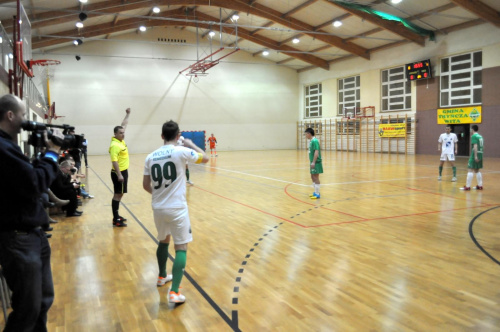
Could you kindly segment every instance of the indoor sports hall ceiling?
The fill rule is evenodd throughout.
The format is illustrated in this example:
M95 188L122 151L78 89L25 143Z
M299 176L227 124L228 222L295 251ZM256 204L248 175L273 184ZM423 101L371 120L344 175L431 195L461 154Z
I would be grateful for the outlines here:
M89 40L111 40L118 35L137 31L141 25L147 28L166 27L174 29L185 29L194 33L198 31L199 43L206 43L211 30L217 32L212 38L215 45L219 46L221 39L225 47L238 47L256 57L261 57L268 52L267 60L302 71L318 67L327 70L332 63L359 56L369 61L371 54L380 50L397 47L407 43L414 43L422 47L431 42L428 37L407 28L400 22L384 20L356 5L363 5L374 10L402 18L420 28L434 32L437 39L446 34L480 24L487 24L500 31L500 0L403 0L397 4L390 0L344 0L350 7L333 0L116 0L88 0L84 3L77 0L22 0L32 26L32 47L34 51L47 51L71 45L75 39ZM0 20L7 32L12 34L12 18L15 13L15 1L0 0ZM84 27L78 29L75 25L81 13L85 13ZM333 26L334 21L339 21L343 24L337 28ZM240 17L235 21L231 19L236 13ZM155 6L159 8L158 14L152 10ZM172 39L172 45L179 41ZM191 46L196 49L196 42Z

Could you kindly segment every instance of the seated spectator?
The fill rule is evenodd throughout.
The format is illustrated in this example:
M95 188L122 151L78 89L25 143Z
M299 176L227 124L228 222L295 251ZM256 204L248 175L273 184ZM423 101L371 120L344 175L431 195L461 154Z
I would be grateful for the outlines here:
M52 184L50 188L53 193L59 198L63 200L69 200L69 203L61 208L66 212L66 217L80 216L83 212L77 210L78 202L76 190L79 188L79 184L73 183L71 181L71 173L72 167L70 161L65 160L60 164L59 171L56 178Z

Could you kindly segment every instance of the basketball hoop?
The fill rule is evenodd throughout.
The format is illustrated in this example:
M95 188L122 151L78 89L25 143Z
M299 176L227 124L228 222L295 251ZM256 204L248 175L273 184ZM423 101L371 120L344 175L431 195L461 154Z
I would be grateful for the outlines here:
M30 67L35 66L33 65L42 66L57 65L61 64L61 62L57 60L43 59L41 60L31 60L29 61Z

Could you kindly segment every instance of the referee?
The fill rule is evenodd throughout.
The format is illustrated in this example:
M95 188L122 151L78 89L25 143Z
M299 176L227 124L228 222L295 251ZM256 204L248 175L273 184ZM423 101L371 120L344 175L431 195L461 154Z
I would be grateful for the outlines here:
M113 226L120 227L126 227L125 219L119 215L119 208L120 202L123 196L127 191L129 160L128 148L124 140L126 127L128 123L128 119L131 111L129 107L126 110L126 115L121 124L121 126L116 126L114 129L114 135L111 140L109 151L112 165L111 176L114 188L114 195L112 201L113 222Z

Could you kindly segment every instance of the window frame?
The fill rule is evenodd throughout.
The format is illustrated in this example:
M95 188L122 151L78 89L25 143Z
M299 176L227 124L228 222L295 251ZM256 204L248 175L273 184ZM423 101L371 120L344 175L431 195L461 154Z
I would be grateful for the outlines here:
M440 63L439 100L440 107L445 108L460 107L467 106L482 105L482 81L483 57L482 50L478 50L465 53L457 54L441 58ZM468 98L468 102L463 102L453 103L454 100L459 101L464 101ZM476 55L479 55L479 66L476 62ZM479 76L480 84L475 81ZM465 68L452 69L461 66ZM470 92L465 96L464 92ZM469 59L462 58L469 56ZM454 83L457 86L453 87ZM479 93L477 96L475 92ZM466 86L464 83L468 83Z
M411 81L407 79L405 71L405 65L381 70L381 113L385 113L407 111L411 111L412 100ZM396 98L403 98L403 100L399 102L392 101ZM387 72L387 81L384 83L384 73ZM396 105L401 105L403 108L392 108ZM400 87L393 86L402 83ZM387 95L384 97L385 91L387 88Z
M351 115L354 116L361 111L360 103L361 85L360 83L361 79L360 75L356 75L343 78L337 79L337 90L338 102L337 116L346 116L346 110L355 109L355 112ZM354 95L354 100L346 100L346 98L350 98ZM353 82L354 80L354 86L352 87L350 86ZM345 88L347 84L348 88Z
M321 118L322 116L322 84L321 82L315 83L304 86L304 119ZM313 109L316 108L318 109L314 111L315 115L311 115L311 109ZM313 88L315 93L311 93L311 88ZM313 103L317 103L318 104L310 105Z

